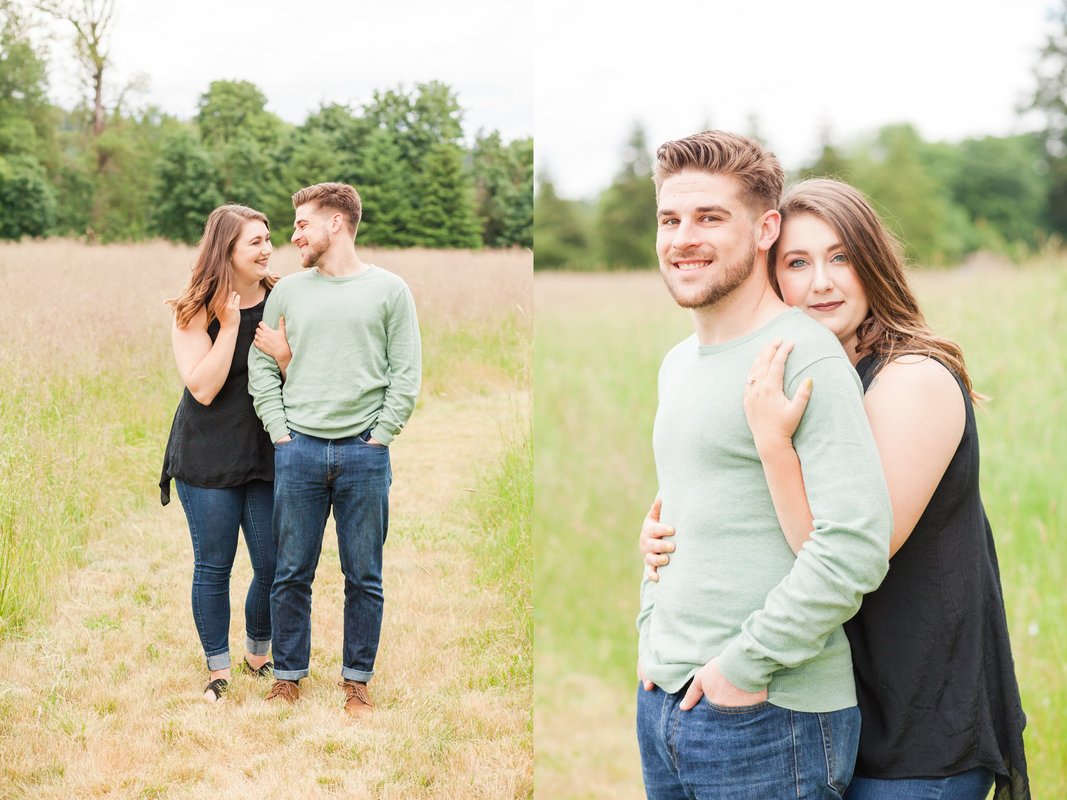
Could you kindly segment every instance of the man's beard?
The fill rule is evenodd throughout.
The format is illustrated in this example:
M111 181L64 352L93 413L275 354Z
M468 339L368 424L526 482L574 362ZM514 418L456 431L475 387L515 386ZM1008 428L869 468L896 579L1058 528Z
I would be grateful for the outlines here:
M669 257L666 267L661 260L660 269L665 283L676 303L683 308L696 309L711 307L716 305L732 293L748 279L754 269L757 244L753 241L748 251L732 262L726 263L717 259L708 267L702 268L712 273L705 276L708 280L699 285L691 286L676 285L672 279L675 273ZM677 254L680 258L700 260L713 260L700 251L693 254ZM668 254L673 258L675 254Z
M328 248L329 242L315 243L309 241L306 249L302 255L302 268L311 268L316 266L319 260Z

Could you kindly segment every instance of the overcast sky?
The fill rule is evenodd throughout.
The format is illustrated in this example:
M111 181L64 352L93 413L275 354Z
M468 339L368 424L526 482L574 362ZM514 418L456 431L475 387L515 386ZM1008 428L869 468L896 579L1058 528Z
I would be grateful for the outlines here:
M148 76L149 89L146 100L185 120L195 115L197 100L213 80L247 80L256 84L268 98L268 109L297 125L322 103L342 103L357 106L370 98L373 91L438 79L457 91L465 113L464 128L471 139L479 128L500 130L506 140L533 135L533 47L531 3L520 0L465 0L451 3L428 0L405 0L401 3L329 0L119 0L111 51L113 78L122 82L141 72ZM71 27L56 26L51 80L53 98L68 106L79 97L78 73L69 58Z
M846 142L891 122L912 122L927 140L956 140L969 136L1010 134L1033 126L1018 119L1014 109L1032 88L1031 73L1052 0L904 0L874 4L852 0L655 2L651 0L408 0L403 3L327 0L120 0L112 45L113 76L120 81L142 72L149 78L147 100L184 119L194 116L197 99L214 79L248 79L264 90L270 110L296 124L325 101L360 105L376 90L432 80L445 81L459 93L469 138L480 129L498 129L508 139L534 134L538 169L549 173L564 197L593 197L610 182L628 134L637 120L645 125L650 146L711 126L747 132L751 118L789 170L814 157L822 128L829 126L837 140ZM77 73L65 53L69 40L53 43L53 97L68 106L78 95Z
M595 196L619 167L622 146L637 119L645 125L650 146L712 126L747 133L751 116L757 116L761 133L789 170L817 154L820 129L828 124L837 139L846 140L892 122L913 122L926 140L954 140L977 135L1003 135L1023 130L1014 107L1032 88L1031 71L1045 32L1047 0L898 0L873 4L854 0L763 0L759 2L656 2L641 0L610 4L539 0L535 20L535 143L538 170L548 170L559 194L573 198Z

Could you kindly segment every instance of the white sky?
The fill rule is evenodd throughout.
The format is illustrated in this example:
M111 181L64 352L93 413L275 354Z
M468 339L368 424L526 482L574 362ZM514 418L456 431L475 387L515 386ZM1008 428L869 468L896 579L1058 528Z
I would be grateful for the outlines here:
M614 0L410 0L396 4L367 0L122 0L112 39L113 78L121 80L146 72L150 89L143 99L185 119L194 116L198 97L217 79L249 79L267 95L269 110L296 124L325 101L361 105L373 91L437 79L458 91L468 136L496 128L508 139L534 134L538 170L547 170L564 197L592 197L608 184L619 165L623 144L636 120L644 123L650 147L710 125L747 132L752 116L788 170L815 156L820 128L829 125L838 141L847 141L891 122L913 122L926 139L954 141L972 135L1003 135L1034 127L1018 120L1014 109L1032 88L1032 68L1045 31L1048 0L903 0L876 4L853 0L765 0L761 2ZM52 95L67 106L81 92L66 37L53 42Z
M377 90L437 80L448 83L458 94L464 113L464 130L470 140L479 129L500 131L506 140L533 135L533 48L531 3L521 0L464 0L460 2L354 0L121 0L112 36L113 76L120 81L146 72L151 88L141 104L151 103L185 120L195 116L197 100L213 80L247 80L256 84L268 99L267 109L298 125L324 101L359 106ZM77 71L68 55L73 32L69 25L54 27L57 35L50 47L54 63L51 75L52 97L68 107L82 95Z
M1034 128L1032 119L1020 124L1013 109L1032 90L1032 68L1046 29L1046 10L1053 0L900 0L872 3L855 0L766 0L754 2L622 0L616 3L538 0L535 13L535 152L538 171L547 170L561 196L594 197L618 169L624 143L637 119L644 123L650 147L710 126L747 133L751 116L756 114L763 137L790 171L817 155L820 128L829 123L836 141L846 141L890 123L911 122L927 140L956 141L969 136L1004 135Z

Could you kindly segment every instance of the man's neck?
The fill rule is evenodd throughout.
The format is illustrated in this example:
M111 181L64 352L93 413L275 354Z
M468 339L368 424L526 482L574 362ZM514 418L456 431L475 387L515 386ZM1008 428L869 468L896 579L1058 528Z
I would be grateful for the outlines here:
M766 278L766 274L757 267L750 278L733 292L713 306L692 309L691 314L698 341L702 345L717 345L740 338L757 330L789 308L776 294Z
M349 277L357 275L367 270L368 265L360 260L353 245L345 242L343 243L334 243L319 259L316 265L320 273L333 277Z

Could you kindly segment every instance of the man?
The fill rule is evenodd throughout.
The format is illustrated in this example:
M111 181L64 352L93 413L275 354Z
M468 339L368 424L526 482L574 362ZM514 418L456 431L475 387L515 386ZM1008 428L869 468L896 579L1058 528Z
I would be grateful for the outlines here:
M659 375L659 403L653 437L663 523L675 527L676 549L656 582L642 582L637 726L647 797L668 798L775 800L786 797L837 798L851 779L860 726L849 649L841 624L856 612L863 594L876 588L888 569L890 505L876 449L863 409L859 379L832 333L781 301L769 285L767 258L779 231L783 172L775 157L750 139L721 132L706 132L661 146L654 174L658 204L657 250L663 279L678 305L690 309L695 333L667 354ZM778 523L758 454L743 411L743 390L757 354L776 338L795 343L784 373L789 395L809 377L816 387L793 441L815 521L810 540L795 557Z
M402 429L413 411L421 380L421 345L414 304L409 288L398 276L359 260L354 242L361 215L361 201L355 189L345 184L324 183L302 189L293 196L296 226L291 240L299 247L304 272L281 279L267 300L263 322L273 326L283 317L292 357L283 376L276 361L256 347L249 354L249 386L256 410L275 445L275 505L273 525L278 546L277 569L270 599L273 627L274 683L266 699L293 702L300 696L298 681L309 673L311 593L327 517L333 508L345 588L342 682L346 711L355 715L374 707L367 686L373 674L383 613L382 550L388 528L388 491L392 479L388 445Z

